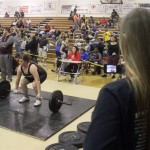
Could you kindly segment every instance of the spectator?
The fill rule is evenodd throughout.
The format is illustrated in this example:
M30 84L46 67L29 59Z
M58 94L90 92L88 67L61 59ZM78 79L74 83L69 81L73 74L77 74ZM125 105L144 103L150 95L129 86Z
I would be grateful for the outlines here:
M14 17L18 19L20 16L19 12L17 11L15 11Z
M92 115L92 121L86 136L83 148L85 150L145 150L149 150L150 146L150 137L149 139L150 131L150 126L149 122L150 118L149 113L150 107L149 102L150 94L149 90L150 72L149 64L150 56L149 50L150 51L149 43L150 35L150 13L148 9L136 8L131 11L126 15L122 21L120 35L120 45L123 55L125 61L126 69L126 74L127 78L118 80L114 82L108 84L103 87L100 91L98 96L96 105L94 111ZM139 61L143 59L145 61Z
M111 14L112 19L116 22L118 21L119 17L119 16L115 9L114 8Z
M100 23L99 21L100 27L106 28L107 26L108 21L103 17L100 21Z
M0 62L1 76L1 80L6 80L6 77L7 75L7 79L10 83L12 80L12 52L14 40L13 36L10 35L10 28L7 28L7 26L4 30L4 34L2 35L4 35L1 40L0 43Z
M47 41L46 36L47 35L43 34L38 36L40 37L39 40L39 45L38 43L39 47L38 45L39 49L39 56L42 57L44 58L40 58L40 64L42 64L42 61L45 68L46 66L46 60L48 48L48 39Z
M45 33L49 32L50 30L50 25L47 23L45 26Z
M9 18L10 16L8 12L5 12L5 14L4 18Z
M23 10L21 10L20 15L21 18L24 18L24 14Z
M72 50L70 51L68 55L68 59L74 61L80 61L81 60L79 50L78 52L78 47L77 46L73 46ZM74 63L70 63L65 69L65 72L70 72L71 73L70 76L70 80L68 81L73 81L74 79L74 74L72 73L76 73L78 68L78 64Z
M111 33L107 30L109 29L105 29L105 31L103 35L104 42L108 44L109 44L110 40Z

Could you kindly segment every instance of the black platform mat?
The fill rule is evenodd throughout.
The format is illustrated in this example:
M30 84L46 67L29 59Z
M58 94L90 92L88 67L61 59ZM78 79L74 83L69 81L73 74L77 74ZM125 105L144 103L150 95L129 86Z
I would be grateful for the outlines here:
M17 101L24 96L20 94L17 95L13 93L11 93L9 97L7 99L1 100L0 101L0 126L18 132L32 136L33 136L42 140L46 140L54 134L66 126L84 113L95 105L95 101L92 100L75 97L69 96L64 95L64 101L71 102L72 102L72 106L62 105L62 106L58 113L54 114L49 110L48 101L46 100L42 100L42 104L40 107L36 108L34 107L35 99L36 98L30 97L30 102L28 102L21 104ZM46 92L42 92L42 96L48 98L49 98L51 93ZM33 94L33 93L32 89L28 92Z

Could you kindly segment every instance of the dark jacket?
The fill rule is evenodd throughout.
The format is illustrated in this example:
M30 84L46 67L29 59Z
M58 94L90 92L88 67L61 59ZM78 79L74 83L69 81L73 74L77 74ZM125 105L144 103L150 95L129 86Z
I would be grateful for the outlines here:
M13 36L10 35L2 37L0 44L0 54L11 54L12 52L14 40Z
M122 79L111 83L107 85L100 91L95 108L95 109L92 116L92 121L86 136L84 144L84 150L138 150L138 148L144 150L146 150L146 143L145 145L146 138L142 137L140 132L142 127L140 123L140 118L141 117L137 118L136 104L132 93L133 93L126 80Z

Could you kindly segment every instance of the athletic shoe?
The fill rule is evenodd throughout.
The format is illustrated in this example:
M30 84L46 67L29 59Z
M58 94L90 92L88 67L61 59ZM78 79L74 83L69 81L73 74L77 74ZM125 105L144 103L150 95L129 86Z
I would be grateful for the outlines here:
M20 99L19 102L20 103L26 102L30 100L28 97L24 97Z
M42 104L41 100L37 99L35 103L34 102L34 107L37 107L41 105Z

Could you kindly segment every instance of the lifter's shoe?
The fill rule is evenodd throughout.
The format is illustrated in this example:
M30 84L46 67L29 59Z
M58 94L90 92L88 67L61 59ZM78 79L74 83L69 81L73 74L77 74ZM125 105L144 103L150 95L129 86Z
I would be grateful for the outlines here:
M28 102L30 99L28 97L24 97L20 99L19 102L20 103Z
M34 107L37 107L41 105L42 104L41 100L37 99L35 103L34 102Z

